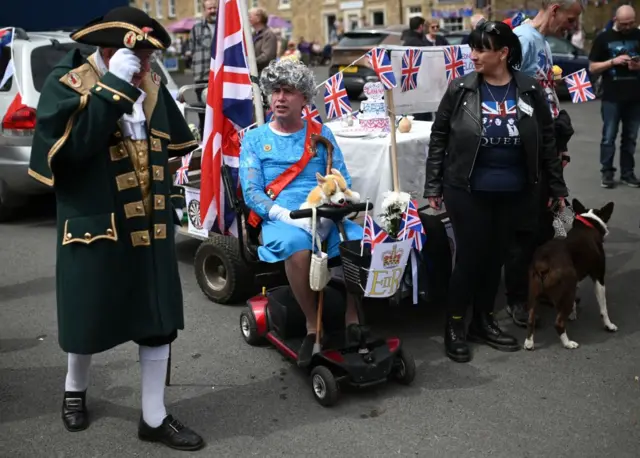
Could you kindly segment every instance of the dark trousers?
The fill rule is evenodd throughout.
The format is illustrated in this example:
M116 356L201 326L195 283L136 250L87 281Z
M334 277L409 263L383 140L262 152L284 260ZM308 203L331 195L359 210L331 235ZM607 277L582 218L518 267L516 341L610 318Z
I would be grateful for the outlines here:
M199 128L200 138L204 140L204 133L205 117L205 113L198 113L199 121ZM202 98L203 89L196 89L195 92L198 102L198 106L202 105L202 107L206 107L206 102L207 101Z
M464 317L470 305L476 313L493 313L495 299L500 282L503 263L522 205L528 198L525 193L470 192L464 189L445 187L443 198L451 221L457 246L456 261L449 286L448 303L448 313L450 317Z
M615 172L614 162L615 152L615 145L620 123L622 124L622 128L620 146L620 169L622 177L626 177L633 173L635 164L634 157L638 132L640 125L640 103L636 102L617 102L601 101L601 113L603 121L603 128L600 152L601 172Z
M143 346L154 347L159 347L165 345L171 344L177 337L178 332L176 330L166 336L157 336L136 340L134 342L139 345Z
M522 211L513 234L505 261L505 281L507 300L508 305L525 304L528 299L528 270L535 250L540 246L553 238L555 234L553 226L553 214L547 205L550 197L546 180L542 180L537 188L532 191L528 200L523 203Z

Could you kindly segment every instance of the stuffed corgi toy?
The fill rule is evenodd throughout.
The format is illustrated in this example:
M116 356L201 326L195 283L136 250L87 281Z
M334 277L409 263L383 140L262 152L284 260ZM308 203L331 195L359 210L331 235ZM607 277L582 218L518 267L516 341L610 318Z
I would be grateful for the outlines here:
M300 209L307 209L323 205L342 206L348 203L358 203L360 200L360 195L356 192L348 189L346 181L337 169L331 168L331 174L323 176L316 172L318 184L309 194L305 202L301 205Z

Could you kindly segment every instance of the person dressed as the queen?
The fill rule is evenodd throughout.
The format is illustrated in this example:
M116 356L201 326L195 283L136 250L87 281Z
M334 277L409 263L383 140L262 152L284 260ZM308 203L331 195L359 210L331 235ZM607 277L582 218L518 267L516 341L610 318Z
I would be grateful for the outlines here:
M300 208L309 193L317 184L316 173L325 176L327 161L327 148L318 141L316 155L309 158L307 151L311 150L311 135L320 135L329 140L333 146L333 167L341 173L350 188L351 180L341 151L330 129L314 121L307 121L301 117L303 108L311 102L316 93L316 84L313 72L301 63L289 60L272 63L261 72L260 83L262 92L269 97L273 116L270 122L247 132L243 140L240 156L240 181L245 201L253 212L253 226L261 225L262 243L257 252L261 261L272 263L284 261L286 274L293 293L306 317L307 336L303 342L299 354L299 365L306 366L310 362L316 331L316 293L311 290L309 280L312 243L310 218L292 220L289 213ZM340 239L337 228L333 222L323 218L319 221L317 231L322 239L327 242L327 251L329 258L338 256ZM349 241L362 239L363 229L351 221L345 221L344 226ZM359 323L354 301L349 296L346 314L346 324L349 329ZM286 177L285 170L296 176L289 183Z

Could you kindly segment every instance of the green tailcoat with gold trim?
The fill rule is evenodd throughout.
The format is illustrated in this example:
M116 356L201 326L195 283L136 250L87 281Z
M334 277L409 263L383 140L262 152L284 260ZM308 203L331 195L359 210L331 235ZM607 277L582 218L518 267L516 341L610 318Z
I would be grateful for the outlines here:
M72 51L55 68L43 87L37 110L37 121L29 172L32 177L54 188L57 202L57 261L56 272L59 342L65 352L84 354L98 353L128 341L167 335L184 327L183 300L174 243L174 223L178 223L173 207L178 199L168 168L168 158L184 155L196 148L197 143L171 95L155 73L149 74L140 87L147 95L142 106L147 120L148 154L147 167L136 169L125 148L119 122L124 113L131 113L140 91L110 73L101 76L91 58L85 60L78 51ZM150 211L144 210L142 187L146 179L152 198Z

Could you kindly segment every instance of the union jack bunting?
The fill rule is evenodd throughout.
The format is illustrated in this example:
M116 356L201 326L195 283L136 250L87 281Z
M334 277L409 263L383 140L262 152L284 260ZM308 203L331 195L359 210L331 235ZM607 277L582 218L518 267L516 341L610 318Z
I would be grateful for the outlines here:
M389 57L383 48L375 48L366 53L373 69L384 86L386 90L394 89L397 85L396 80Z
M322 120L317 108L312 102L311 104L304 107L302 113L302 118L309 122L315 122L322 125Z
M461 49L459 46L448 46L443 49L445 64L446 76L449 83L455 79L464 75L464 62Z
M200 203L201 219L205 229L227 235L237 235L236 215L227 204L222 176L222 166L228 166L234 187L238 188L238 174L240 147L239 132L253 122L253 105L252 88L246 55L238 0L219 0L217 21L211 47L211 62L207 95L201 173L201 190Z
M364 226L364 231L362 241L365 247L368 246L370 247L370 251L373 252L375 246L379 243L392 242L394 241L374 220L372 216L367 214L365 217Z
M426 240L426 236L417 208L417 204L415 200L410 200L407 210L403 216L398 234L398 240L409 239L413 239L412 246L420 252Z
M328 119L339 118L353 111L352 110L347 93L344 87L343 77L342 73L337 73L325 83L325 89L324 100L326 114Z
M422 51L415 49L410 49L405 51L402 61L401 76L401 87L403 93L417 88L417 80L422 61Z
M174 184L179 185L183 185L188 183L188 172L191 158L193 153L191 152L181 158L181 165L177 171L175 180Z
M573 103L583 103L596 98L586 70L584 68L574 73L564 77L568 90L571 95Z

